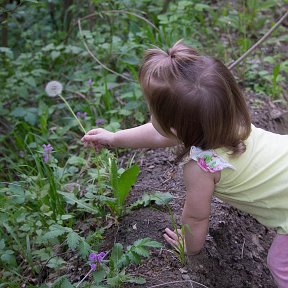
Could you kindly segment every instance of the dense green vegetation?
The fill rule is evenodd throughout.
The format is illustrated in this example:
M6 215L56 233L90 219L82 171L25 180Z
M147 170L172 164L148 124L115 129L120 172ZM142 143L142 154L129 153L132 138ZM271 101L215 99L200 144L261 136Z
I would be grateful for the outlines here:
M166 48L179 39L183 39L201 51L220 58L226 63L231 63L239 57L268 30L283 13L286 0L212 1L171 1L128 0L100 1L96 0L82 1L65 0L15 1L0 0L2 40L0 51L0 157L0 287L77 287L118 287L127 282L143 283L144 279L125 274L125 268L131 263L140 263L142 257L149 257L148 249L160 247L159 243L148 239L140 239L125 250L119 242L101 258L99 252L109 221L115 223L130 210L155 200L158 205L169 202L169 194L146 195L133 206L126 208L125 201L132 186L136 181L139 169L132 159L127 167L118 167L117 156L107 150L98 154L83 148L80 139L83 134L78 120L87 131L93 127L104 127L113 131L143 123L148 120L148 115L137 80L138 65L144 50L154 45ZM242 86L256 93L270 96L273 100L282 101L288 72L287 54L284 50L288 42L287 27L280 26L265 43L235 69L235 74ZM48 97L44 89L50 80L56 80L63 84L63 96L77 116L78 122L60 97ZM71 258L79 260L90 275L80 284L71 268Z

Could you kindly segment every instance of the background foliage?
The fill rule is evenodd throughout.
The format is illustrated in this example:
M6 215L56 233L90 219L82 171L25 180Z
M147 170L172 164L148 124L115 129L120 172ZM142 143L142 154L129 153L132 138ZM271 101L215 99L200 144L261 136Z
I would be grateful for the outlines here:
M285 11L286 0L209 1L158 1L142 0L86 1L60 0L27 1L0 0L1 23L0 72L0 178L0 267L0 287L18 287L25 284L29 287L74 287L83 275L76 277L71 265L85 264L89 253L100 250L109 218L114 223L131 210L156 200L159 205L168 202L169 195L150 196L145 194L143 199L127 208L125 202L131 187L136 180L139 168L131 162L127 167L118 167L117 156L105 150L99 154L83 149L79 140L82 133L76 121L59 97L51 98L45 94L45 85L51 80L60 81L64 86L63 95L87 131L96 125L113 131L141 124L148 120L148 115L137 80L138 67L144 50L154 45L165 48L181 38L204 53L221 58L225 63L233 62L264 34ZM286 22L257 50L235 70L235 75L243 87L257 94L267 95L276 101L283 101L288 70L287 51L282 51L288 41ZM148 247L160 247L153 242L143 239L127 250L125 255L122 244L117 244L112 252L110 262L94 273L101 273L101 287L117 287L126 282L144 282L125 274L125 267L130 263L139 263L141 256L148 256ZM53 148L46 162L42 155L48 142ZM81 285L99 284L99 277L94 276ZM115 259L115 254L118 249L125 259L119 264Z

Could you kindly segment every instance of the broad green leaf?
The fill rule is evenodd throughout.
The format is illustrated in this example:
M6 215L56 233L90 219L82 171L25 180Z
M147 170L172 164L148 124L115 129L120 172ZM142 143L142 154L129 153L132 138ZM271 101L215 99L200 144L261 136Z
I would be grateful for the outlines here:
M121 208L124 204L126 197L127 199L128 194L132 187L135 183L140 170L138 166L136 165L134 165L129 168L123 173L121 175L118 182L118 197L119 203L121 206Z
M52 288L74 288L75 286L71 284L71 283L67 278L66 276L63 276L59 278L53 283Z
M194 9L198 11L202 11L201 12L204 10L209 10L212 8L210 6L206 4L199 3L195 5Z
M47 267L56 269L62 267L63 267L64 264L66 264L66 262L63 258L59 257L53 257L53 259L52 257L46 265Z
M34 78L30 76L29 77L25 77L21 80L24 80L22 81L34 88L37 86L37 85Z
M2 254L0 258L1 260L2 261L8 265L16 268L17 267L17 263L15 255L14 256L13 251L9 250L7 251L5 251L4 254ZM10 253L11 252L13 253Z
M119 243L117 243L113 246L110 258L110 261L108 262L113 262L115 268L116 267L118 266L118 263L121 258L123 254L123 245Z
M131 247L136 246L141 246L155 248L161 248L163 245L161 243L151 239L147 237L147 238L140 239L135 241Z
M53 60L57 59L61 54L59 51L52 51L50 55L52 59Z
M55 239L60 236L66 233L68 231L63 226L55 224L56 225L51 225L48 232L43 235L42 239L45 241L47 241Z
M69 248L73 250L75 250L79 244L82 239L82 237L77 234L77 233L73 231L69 233L68 232L67 239L67 243Z
M97 214L99 213L99 209L95 206L92 206L84 202L86 200L78 199L77 199L75 195L71 193L61 192L63 191L58 191L59 194L63 195L67 203L72 205L77 204L77 207L85 210L88 212L95 214Z
M98 285L105 279L107 271L106 273L106 270L101 266L99 267L102 267L98 270L94 272L93 271L93 276L95 283L96 284Z
M25 201L25 193L24 189L20 186L19 185L9 184L9 187L8 187L11 194L12 200L15 204L23 204Z
M135 246L133 250L139 255L143 257L149 257L149 252L143 247L139 246Z
M138 208L142 206L145 207L151 204L155 203L155 204L160 206L163 205L167 205L173 198L173 196L169 193L168 192L164 193L160 192L157 192L153 194L148 194L146 193L139 199L137 201L133 203L129 206L129 209L134 209Z
M77 156L72 156L68 159L67 163L72 165L76 165L77 167L77 165L82 166L86 165L86 161L87 162L84 158Z
M128 253L127 251L127 255L132 263L136 264L140 264L141 262L141 258L138 254L133 251L129 251Z
M85 241L81 241L79 245L79 252L82 258L85 259L86 259L89 253L91 252L91 248L89 244Z
M13 116L18 118L23 117L27 114L25 113L27 113L25 108L21 107L16 107L10 114L10 116Z

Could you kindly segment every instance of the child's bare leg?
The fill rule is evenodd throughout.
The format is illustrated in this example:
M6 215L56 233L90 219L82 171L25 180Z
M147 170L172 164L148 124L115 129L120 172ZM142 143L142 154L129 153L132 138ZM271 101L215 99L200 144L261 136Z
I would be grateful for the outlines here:
M277 234L277 235L273 241L268 253L267 262L270 270L278 287L279 288L287 288L288 286L288 235L283 235Z

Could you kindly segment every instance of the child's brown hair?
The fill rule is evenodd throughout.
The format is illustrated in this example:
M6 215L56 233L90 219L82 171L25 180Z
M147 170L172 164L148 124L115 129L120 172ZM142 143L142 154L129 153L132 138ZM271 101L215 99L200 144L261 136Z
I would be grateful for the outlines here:
M222 147L226 147L234 154L242 153L247 148L243 142L249 135L251 131L251 123L249 111L244 98L232 74L222 62L212 57L199 55L197 51L179 41L166 52L158 48L147 50L139 73L140 83L149 107L150 111L166 134L171 134L171 128L175 129L178 139L183 142L187 153L191 146L195 146L205 149L214 149Z

